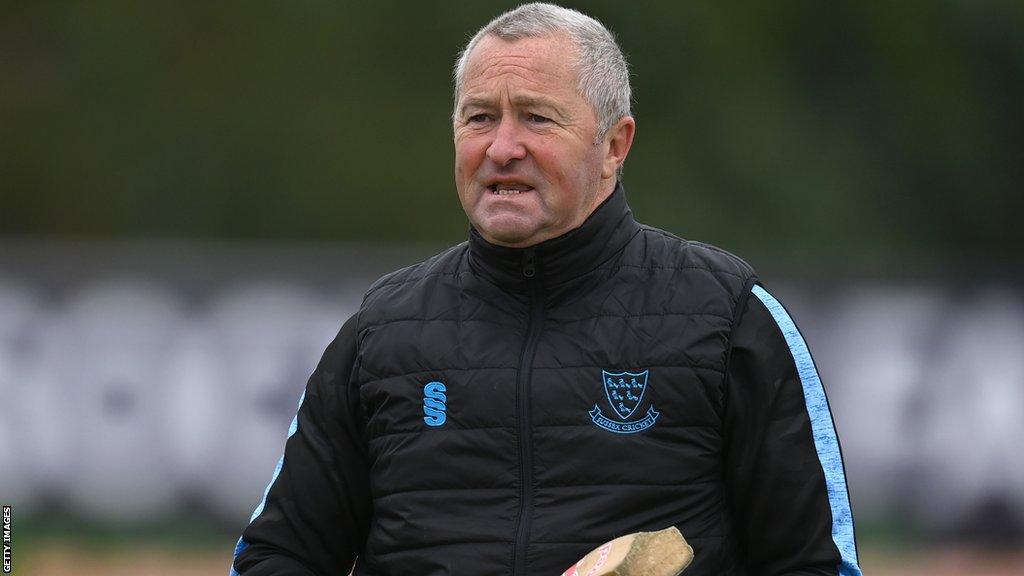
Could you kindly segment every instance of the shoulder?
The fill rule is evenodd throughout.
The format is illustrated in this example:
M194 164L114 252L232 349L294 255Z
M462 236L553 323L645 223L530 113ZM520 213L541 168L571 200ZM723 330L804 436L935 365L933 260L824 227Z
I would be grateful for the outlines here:
M464 242L447 249L423 261L384 275L372 284L365 294L363 302L364 307L390 295L415 289L419 285L439 281L450 280L456 277L466 269L464 265L468 251L468 242Z
M689 270L706 272L715 276L730 277L737 279L742 286L756 277L753 267L739 257L727 251L712 245L682 238L663 230L645 225L641 225L641 232L638 236L643 252L642 265L654 268L662 267L684 271Z

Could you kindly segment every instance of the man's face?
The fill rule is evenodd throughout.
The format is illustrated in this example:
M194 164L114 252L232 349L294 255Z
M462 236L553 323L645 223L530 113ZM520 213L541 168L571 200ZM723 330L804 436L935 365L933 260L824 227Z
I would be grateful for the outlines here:
M470 221L486 240L496 244L517 247L529 246L560 235L579 226L614 187L614 166L609 170L607 138L596 144L597 119L589 103L577 91L577 76L570 66L576 55L571 41L563 37L527 38L511 42L489 36L480 41L469 56L456 106L454 126L456 184L461 202Z

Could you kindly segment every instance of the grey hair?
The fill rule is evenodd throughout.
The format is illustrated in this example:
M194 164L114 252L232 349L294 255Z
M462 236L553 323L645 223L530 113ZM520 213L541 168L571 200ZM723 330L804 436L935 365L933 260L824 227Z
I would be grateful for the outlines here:
M599 138L603 138L610 128L622 118L631 115L631 91L627 61L612 33L598 21L578 11L546 3L536 2L520 6L499 16L478 31L460 53L454 69L455 103L456 108L466 66L471 52L483 38L489 35L509 41L566 34L576 48L574 67L578 77L577 90L590 104L597 118Z

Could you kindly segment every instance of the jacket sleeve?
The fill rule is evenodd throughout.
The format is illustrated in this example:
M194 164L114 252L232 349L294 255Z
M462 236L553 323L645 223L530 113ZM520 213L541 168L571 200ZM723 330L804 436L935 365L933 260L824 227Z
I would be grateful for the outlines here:
M724 419L726 441L725 468L728 503L734 531L742 551L742 559L750 574L775 575L826 575L859 576L852 517L838 440L823 388L805 341L783 306L760 285L754 284L741 298L732 332L727 368Z
M371 509L366 448L362 438L357 391L349 384L356 357L356 324L354 316L348 320L328 348L308 381L296 415L290 427L284 452L262 501L257 507L235 550L231 576L299 576L347 574L364 546Z

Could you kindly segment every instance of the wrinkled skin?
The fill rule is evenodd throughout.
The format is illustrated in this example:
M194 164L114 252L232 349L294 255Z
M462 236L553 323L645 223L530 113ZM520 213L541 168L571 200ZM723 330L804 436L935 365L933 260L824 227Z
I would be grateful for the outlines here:
M513 247L530 246L561 235L579 226L614 189L617 169L626 158L636 126L631 116L622 118L599 140L596 114L584 97L577 92L577 76L571 67L575 49L568 38L559 36L508 41L490 36L481 40L471 53L466 66L454 117L455 177L460 200L472 225L491 243Z

